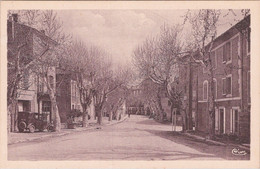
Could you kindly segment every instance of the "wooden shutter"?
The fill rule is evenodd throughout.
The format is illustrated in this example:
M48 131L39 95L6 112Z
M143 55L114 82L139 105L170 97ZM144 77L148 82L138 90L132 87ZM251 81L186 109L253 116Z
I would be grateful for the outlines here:
M218 117L218 109L216 107L215 112L215 130L218 130L219 125L218 127L219 122Z

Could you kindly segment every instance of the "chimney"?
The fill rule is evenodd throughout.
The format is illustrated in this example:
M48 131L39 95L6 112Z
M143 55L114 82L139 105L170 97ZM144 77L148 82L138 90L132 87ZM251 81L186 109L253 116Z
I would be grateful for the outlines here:
M14 22L18 22L18 15L19 14L15 13L11 15L13 16L12 17Z

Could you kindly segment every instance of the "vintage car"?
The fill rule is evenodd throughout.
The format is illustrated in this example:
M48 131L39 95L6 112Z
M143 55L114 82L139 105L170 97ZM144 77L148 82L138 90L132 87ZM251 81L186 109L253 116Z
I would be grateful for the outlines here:
M36 130L43 131L46 129L48 130L46 131L54 131L54 127L53 124L47 121L47 114L43 114L32 112L18 112L18 128L19 132L23 132L26 130L30 130L28 131L32 133Z

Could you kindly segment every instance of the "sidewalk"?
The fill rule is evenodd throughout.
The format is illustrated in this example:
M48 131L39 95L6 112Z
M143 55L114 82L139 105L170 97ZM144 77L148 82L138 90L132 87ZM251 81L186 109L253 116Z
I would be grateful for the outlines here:
M203 134L193 133L186 132L182 132L182 128L181 126L177 126L176 134L177 133L178 133L185 136L190 137L197 140L201 141L206 142L217 145L226 146L228 145L235 146L239 147L248 151L250 151L250 144L240 144L232 142L228 142L219 140L218 141L209 139L208 140L207 135ZM171 126L173 125L169 122L161 122L157 120L155 120L156 122L170 126Z
M60 132L46 132L48 131L41 132L27 133L18 133L20 132L14 133L9 133L8 136L8 145L19 143L32 141L39 140L46 138L56 137L66 135L72 133L84 131L88 130L99 129L103 127L103 126L107 126L117 124L127 119L127 115L120 120L118 121L114 120L112 121L108 121L108 118L104 117L102 123L102 124L100 127L96 122L96 120L90 120L88 121L89 125L88 126L84 128L82 127L78 127L74 129L70 129L62 128Z
M244 149L248 151L250 151L250 144L241 144L233 143L229 142L229 143L222 141L224 142L220 141L217 141L206 138L208 137L204 137L194 134L195 133L190 134L192 133L185 133L179 132L183 135L193 138L198 140L207 142L212 144L224 146L230 145L239 147Z

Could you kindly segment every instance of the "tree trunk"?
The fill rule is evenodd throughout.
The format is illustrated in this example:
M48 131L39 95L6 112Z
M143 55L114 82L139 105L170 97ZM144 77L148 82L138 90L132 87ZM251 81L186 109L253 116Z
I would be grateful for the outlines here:
M209 113L209 137L210 139L214 139L215 135L215 93L214 82L213 73L213 69L211 66L210 73L210 93L208 106L209 110L208 109Z
M102 113L101 108L97 107L96 106L95 111L97 115L97 122L100 126L102 123Z
M109 113L109 121L112 121L112 116L113 114L111 110Z
M52 108L52 113L54 113L54 129L56 132L60 132L61 130L61 124L60 117L57 104L56 99L56 98L53 91L50 91L50 97Z
M161 102L161 98L159 93L158 91L157 97L157 101L159 110L160 120L161 122L163 119L163 110Z
M18 114L17 109L18 111L17 104L17 100L13 100L8 106L7 108L8 110L8 127L7 125L8 129L8 132L13 132L18 131Z
M82 127L86 127L88 123L88 114L87 107L85 104L83 107L82 123Z

